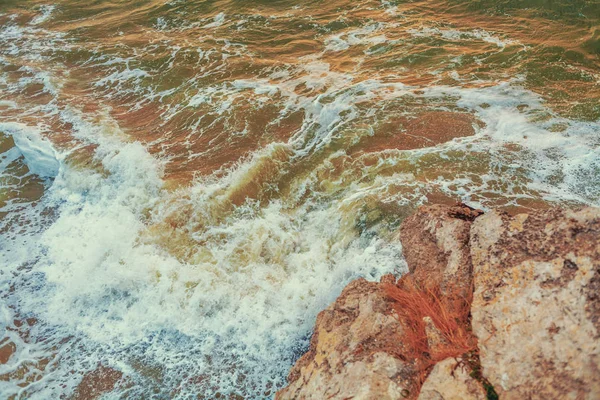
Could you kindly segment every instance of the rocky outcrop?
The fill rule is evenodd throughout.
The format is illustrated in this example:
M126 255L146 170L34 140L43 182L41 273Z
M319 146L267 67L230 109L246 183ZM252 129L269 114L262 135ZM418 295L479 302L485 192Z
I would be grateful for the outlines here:
M289 374L289 386L278 393L277 399L346 399L350 398L379 400L406 398L416 392L415 367L402 356L402 341L404 329L399 319L394 316L391 301L385 294L380 284L360 279L349 284L334 303L318 315L315 329L309 351L300 358Z
M434 205L418 209L416 213L405 220L400 230L400 239L402 243L404 256L411 275L418 285L424 289L430 289L438 287L447 294L451 289L464 298L469 298L472 292L472 267L469 243L471 223L483 212L461 204L452 207L440 205ZM444 301L449 300L451 296L445 296Z
M300 359L289 374L289 386L278 393L277 399L447 399L593 399L600 397L600 210L589 208L574 211L556 210L539 211L513 216L495 210L484 214L463 205L423 207L401 224L400 235L410 273L397 281L389 275L379 283L358 280L349 284L337 301L318 316L309 352Z
M600 279L600 210L588 208L578 211L555 210L512 216L498 212L491 212L478 219L471 230L471 250L474 266L475 291L472 307L472 327L478 338L482 368L487 378L494 386L501 398L512 399L540 398L547 399L600 399L600 339L599 334L600 300L598 283Z
M466 365L462 364L462 360L447 359L435 365L421 389L418 400L487 400L487 394L480 382L469 375L470 369Z
M364 140L357 145L356 150L367 152L379 151L389 149L409 150L434 146L458 138L475 135L478 129L486 126L483 122L477 119L473 114L456 112L440 111L432 111L418 114L413 118L393 118L374 129L373 136L368 136L368 140Z
M458 300L470 290L471 267L467 244L471 222L479 213L465 206L431 207L408 219L401 230L401 236L413 239L435 263L420 263L422 256L418 251L406 253L411 277L397 282L395 277L388 275L379 283L359 279L349 284L335 302L318 315L309 351L293 367L288 378L289 386L278 392L277 399L349 399L416 399L423 379L433 360L447 351L449 342L448 334L435 325L446 325L437 312L440 307L456 309L465 303ZM444 296L439 303L430 296L428 290L450 292L451 287L459 287L454 296ZM451 276L459 274L463 277L460 285L455 285ZM434 279L427 279L428 274L435 275Z

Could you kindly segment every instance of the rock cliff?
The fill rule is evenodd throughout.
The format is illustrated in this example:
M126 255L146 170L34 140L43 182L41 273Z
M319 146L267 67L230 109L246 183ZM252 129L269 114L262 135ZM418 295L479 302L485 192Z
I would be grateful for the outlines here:
M387 275L379 283L360 279L350 283L337 300L318 316L309 350L293 367L288 377L289 385L277 393L277 399L446 399L598 399L600 393L600 209L535 211L514 216L496 211L485 213L460 204L453 207L434 205L423 207L403 222L399 234L410 273L398 279Z

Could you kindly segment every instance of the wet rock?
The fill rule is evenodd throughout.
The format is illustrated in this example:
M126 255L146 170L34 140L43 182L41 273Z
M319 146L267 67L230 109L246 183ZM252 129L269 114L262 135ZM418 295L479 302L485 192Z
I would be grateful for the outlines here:
M379 400L390 399L415 398L417 390L415 379L415 367L402 356L402 339L404 328L399 320L393 314L389 299L382 290L381 284L360 279L350 283L335 302L318 315L309 351L298 361L289 374L289 386L278 392L276 398L280 400L289 399L346 399L350 398Z
M122 372L105 366L100 365L95 370L85 375L72 396L71 400L90 400L99 398L103 395L113 390L117 383L123 376Z
M0 365L8 363L9 360L14 353L15 353L17 348L15 343L11 341L8 341L1 344L0 345Z
M475 290L472 307L472 328L479 340L481 363L484 374L502 399L600 399L600 298L598 293L600 278L600 210L587 208L579 211L551 210L513 216L499 212L490 212L474 221L471 233L471 253L473 262Z
M481 383L470 376L468 367L454 359L446 359L435 366L427 378L422 387L418 399L421 400L487 400L487 395Z
M476 133L476 127L484 127L483 123L476 119L474 115L467 113L440 111L423 112L413 118L399 118L391 120L375 129L374 136L368 137L358 145L358 150L366 152L371 152L392 149L406 150L430 147L450 141L455 138L471 136Z

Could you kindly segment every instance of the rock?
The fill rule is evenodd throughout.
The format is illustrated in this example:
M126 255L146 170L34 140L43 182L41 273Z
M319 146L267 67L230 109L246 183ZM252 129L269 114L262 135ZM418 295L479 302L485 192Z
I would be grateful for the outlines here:
M475 290L472 306L472 328L479 341L481 364L484 374L502 399L600 399L600 209L586 208L578 211L549 210L511 216L500 212L490 212L474 221L471 232L471 253L474 269Z
M349 284L336 301L318 316L309 351L293 366L288 378L289 386L278 392L277 399L387 399L416 398L423 377L436 360L446 358L454 343L449 343L436 325L444 321L439 311L445 307L455 307L454 311L445 313L453 320L441 324L446 330L457 323L452 316L459 315L463 325L452 332L463 344L470 342L464 336L470 307L471 283L471 265L468 244L471 222L482 213L460 204L453 207L439 206L422 207L418 212L403 223L400 232L411 275L397 282L393 275L385 275L379 284L360 279ZM445 295L440 297L440 305L431 298L432 292L422 292L429 289ZM390 293L390 286L397 288Z
M85 375L72 396L72 400L83 400L96 399L102 397L102 395L113 390L119 380L123 377L123 373L117 370L101 365L99 365L96 369Z
M430 316L423 317L423 319L425 326L425 332L427 340L428 348L432 358L437 358L437 354L448 345L448 342L441 331L438 329Z
M454 206L424 206L402 224L400 234L410 273L400 279L386 274L379 283L360 279L349 284L337 300L318 316L310 348L289 373L289 385L276 395L280 399L480 399L599 399L600 393L600 210L591 208L572 211L555 209L516 215L493 211L486 214L461 204ZM466 360L457 364L454 357Z
M381 283L388 284L395 284L397 280L395 276L392 274L387 274L383 276L382 276L380 280Z
M11 341L8 341L1 344L0 345L0 365L8 363L9 360L14 353L15 353L17 348L15 343Z
M300 358L289 374L289 386L279 391L276 398L280 400L289 399L371 399L375 400L415 398L417 391L415 366L410 362L404 360L402 354L402 336L404 328L401 323L393 314L389 299L385 295L379 283L359 279L350 283L335 302L318 315L309 351Z
M415 282L424 288L432 288L438 285L442 291L449 292L450 286L459 297L470 298L472 290L472 265L469 245L470 229L473 220L483 213L462 204L451 207L440 205L433 205L420 207L415 214L406 219L402 224L400 230L400 237L403 247L403 252L409 268ZM455 302L457 299L448 299Z
M396 118L374 129L373 136L368 136L357 146L357 150L365 152L372 152L393 149L406 150L430 147L450 141L456 138L471 136L476 134L476 127L480 128L485 125L472 114L442 111L433 111L420 114L413 118Z
M427 378L422 387L418 400L487 400L486 392L480 382L472 378L467 367L458 363L455 359L446 359L435 366Z

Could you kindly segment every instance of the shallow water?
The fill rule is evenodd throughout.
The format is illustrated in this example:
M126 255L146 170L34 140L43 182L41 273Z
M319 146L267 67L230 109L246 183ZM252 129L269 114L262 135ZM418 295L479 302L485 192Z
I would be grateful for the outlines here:
M101 393L107 398L269 398L283 385L290 366L306 349L315 317L353 278L377 279L387 272L402 274L406 269L396 231L402 219L422 203L462 201L480 208L500 207L511 212L555 206L600 205L600 11L596 1L545 2L433 1L237 1L65 1L11 1L0 3L0 330L0 398L93 398Z

